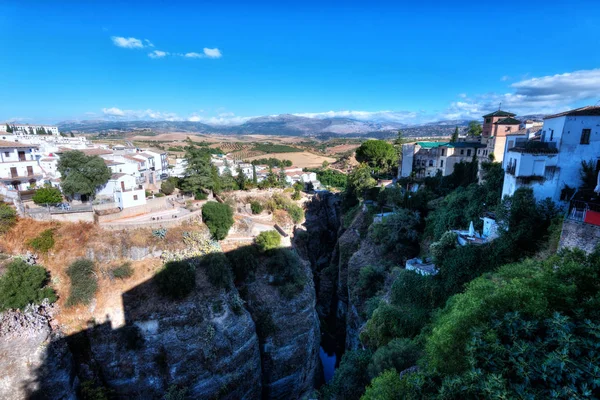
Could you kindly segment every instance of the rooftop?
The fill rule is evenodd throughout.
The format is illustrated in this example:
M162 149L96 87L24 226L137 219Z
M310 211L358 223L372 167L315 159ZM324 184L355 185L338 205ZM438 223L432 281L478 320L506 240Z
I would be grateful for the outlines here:
M556 118L564 116L600 116L600 106L586 106L583 107L564 112L544 117L544 119L549 119Z
M494 123L494 124L503 125L520 125L521 123L521 121L511 117L507 117L509 118L505 118Z
M1 140L0 141L0 148L38 148L38 146L36 145L27 144L16 142Z
M454 143L446 142L417 142L416 144L423 148L428 149L443 147L456 148L483 148L487 146L479 142L452 142Z
M125 173L113 173L111 176L111 180L117 180L122 177L126 175Z
M538 132L542 129L542 126L538 126L534 127L521 129L517 131L505 134L507 135L505 136L522 135L526 135Z
M114 153L110 150L99 148L93 148L89 149L86 149L78 150L89 156L93 156L106 155L112 154Z
M490 117L503 117L501 116L508 117L512 117L516 116L516 114L500 110L498 110L492 113L482 116L485 118Z

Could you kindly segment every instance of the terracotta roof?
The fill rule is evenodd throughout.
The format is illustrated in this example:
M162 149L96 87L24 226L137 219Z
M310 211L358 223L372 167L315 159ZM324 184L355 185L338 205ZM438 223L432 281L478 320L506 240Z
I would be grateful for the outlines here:
M111 175L111 180L117 180L122 177L128 174L122 173L115 173Z
M83 149L79 151L81 151L85 154L89 156L92 155L105 155L112 154L114 153L110 150L98 148L93 148L89 149Z
M108 160L104 159L104 163L108 166L113 165L122 165L125 163L117 162L112 160Z
M500 116L508 117L512 117L516 116L516 114L500 110L498 110L494 112L489 114L484 115L483 118L489 117Z
M123 155L124 158L138 162L145 161L130 155Z
M507 117L509 118L505 118L494 123L494 124L503 125L520 125L521 123L521 121L511 117Z
M41 158L40 161L50 162L51 161L57 160L57 158Z
M38 148L38 146L36 145L27 144L16 142L1 140L0 141L0 148Z
M600 106L587 106L583 107L564 112L544 117L544 119L550 119L565 116L600 116Z

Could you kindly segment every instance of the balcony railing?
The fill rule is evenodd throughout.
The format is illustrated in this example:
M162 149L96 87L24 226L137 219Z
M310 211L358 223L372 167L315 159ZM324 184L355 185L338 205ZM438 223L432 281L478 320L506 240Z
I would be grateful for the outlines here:
M576 200L570 202L569 210L566 217L567 219L579 222L591 224L600 226L600 204Z

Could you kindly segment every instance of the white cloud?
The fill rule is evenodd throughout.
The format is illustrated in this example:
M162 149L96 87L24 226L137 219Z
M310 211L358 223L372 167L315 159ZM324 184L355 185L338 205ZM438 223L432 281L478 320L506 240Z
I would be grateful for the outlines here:
M184 57L189 58L203 58L204 56L205 55L198 53L194 52L184 53Z
M168 55L169 53L164 51L156 50L153 51L147 54L151 58L162 58Z
M154 45L150 40L146 39L144 39L144 44L145 42L146 47L154 47Z
M126 48L134 49L135 48L144 48L145 46L142 40L132 37L127 38L123 37L116 36L112 36L111 38L114 44L119 47Z
M223 56L218 48L212 48L214 49L208 48L204 48L203 51L205 56L209 58L220 58Z
M465 98L467 98L467 94L465 93L461 93L457 96L464 99Z
M405 111L373 111L375 112L367 111L343 110L341 111L334 111L311 113L296 113L292 115L314 118L349 118L364 121L388 122L405 123L414 122L419 115L417 112Z
M510 85L512 91L507 93L487 93L465 98L461 101L451 103L447 109L439 115L439 119L479 119L486 113L498 109L501 102L502 109L522 115L533 114L547 114L570 109L579 106L587 100L597 100L600 92L600 68L590 70L581 70L567 73L523 79Z
M212 59L220 58L223 56L218 48L211 49L209 48L204 48L202 53L194 52L190 52L183 54L184 57L189 58L214 58Z
M134 120L157 120L176 121L181 119L176 113L155 111L151 109L141 110L125 110L115 107L109 108L102 108L103 115L107 118L111 119Z
M231 112L223 112L216 116L210 117L202 116L195 113L188 117L186 121L195 122L200 122L212 125L218 125L222 126L233 125L238 125L242 124L251 119L256 117L245 117L237 116ZM202 110L199 112L203 112Z
M510 76L505 75L501 77L501 81L507 81L511 79Z

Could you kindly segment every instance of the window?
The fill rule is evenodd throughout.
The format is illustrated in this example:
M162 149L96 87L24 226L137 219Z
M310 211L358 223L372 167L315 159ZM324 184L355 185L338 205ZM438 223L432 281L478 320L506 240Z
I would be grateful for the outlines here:
M471 149L467 149L467 156L471 156Z
M133 198L133 200L138 200L138 195L134 195Z
M434 164L433 160L429 160L429 166L432 167L434 166Z
M548 140L553 141L554 130L552 129L550 129L550 139Z
M460 154L463 155L464 155L464 150L461 149Z
M591 129L583 129L582 132L580 143L581 144L589 144L590 142Z
M440 167L443 168L444 161L442 160L440 160Z
M445 156L445 149L441 149L441 156Z
M10 157L10 152L4 152L4 156L6 157Z
M492 121L491 120L490 118L486 118L485 121L486 124L488 124Z

